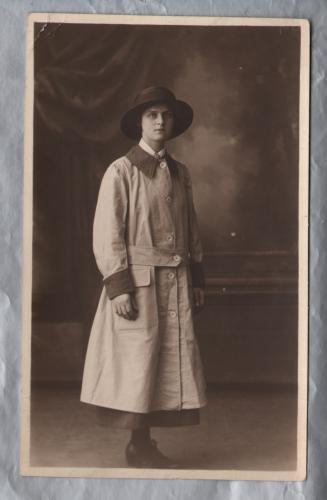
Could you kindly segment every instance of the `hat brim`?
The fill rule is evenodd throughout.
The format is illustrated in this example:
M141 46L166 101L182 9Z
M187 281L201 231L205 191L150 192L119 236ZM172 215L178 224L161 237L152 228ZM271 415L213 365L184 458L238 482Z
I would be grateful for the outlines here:
M145 110L153 105L166 102L172 110L174 115L174 123L172 132L170 139L176 137L184 132L191 124L193 120L193 109L185 102L177 99L172 102L161 99L154 100L134 106L125 113L121 120L120 126L123 133L128 137L135 140L141 139L141 131L138 123L142 114Z

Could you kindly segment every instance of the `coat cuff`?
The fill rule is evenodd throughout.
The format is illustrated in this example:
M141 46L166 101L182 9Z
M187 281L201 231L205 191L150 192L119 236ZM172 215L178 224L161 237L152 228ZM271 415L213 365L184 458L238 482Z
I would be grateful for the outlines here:
M192 285L194 287L204 288L205 286L205 279L204 274L203 267L201 262L191 262L190 265L190 271L191 275Z
M112 299L122 294L131 292L134 290L134 286L133 281L128 268L121 271L116 272L103 280L106 290L107 294L111 300Z

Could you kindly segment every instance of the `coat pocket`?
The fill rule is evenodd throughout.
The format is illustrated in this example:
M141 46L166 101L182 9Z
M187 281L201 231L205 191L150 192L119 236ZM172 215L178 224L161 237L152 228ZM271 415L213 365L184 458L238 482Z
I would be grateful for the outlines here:
M131 273L135 287L148 286L150 286L151 280L151 271L150 267L138 267L130 266Z
M142 330L146 331L152 327L158 325L158 317L157 306L156 289L154 279L154 267L150 266L141 266L131 265L130 270L133 280L135 288L133 294L135 300L138 308L137 316L135 320L128 320L114 313L114 325L116 330Z

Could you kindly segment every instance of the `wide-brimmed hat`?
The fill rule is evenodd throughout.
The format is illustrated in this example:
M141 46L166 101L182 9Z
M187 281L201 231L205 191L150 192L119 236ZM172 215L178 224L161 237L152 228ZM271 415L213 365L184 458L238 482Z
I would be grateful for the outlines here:
M123 116L121 120L121 131L128 137L134 139L139 139L141 135L139 124L139 119L145 110L155 104L166 103L171 109L174 115L174 125L170 139L183 133L191 124L193 119L193 110L186 102L176 99L173 93L168 89L164 87L153 86L144 89L137 95L132 106Z

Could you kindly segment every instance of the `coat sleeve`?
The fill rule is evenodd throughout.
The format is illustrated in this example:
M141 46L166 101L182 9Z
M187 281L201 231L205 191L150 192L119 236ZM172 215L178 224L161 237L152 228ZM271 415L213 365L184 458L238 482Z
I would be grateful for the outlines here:
M188 203L188 235L189 241L190 263L191 278L193 287L205 287L205 278L202 264L203 254L202 243L201 245L200 235L197 217L194 204L193 196L192 181L188 169L184 164L184 177Z
M95 214L93 229L93 249L97 265L103 277L103 281L106 287L107 293L110 299L116 296L133 291L134 287L131 276L129 272L125 238L125 233L128 202L128 186L123 167L118 160L110 165L105 173L100 187Z

